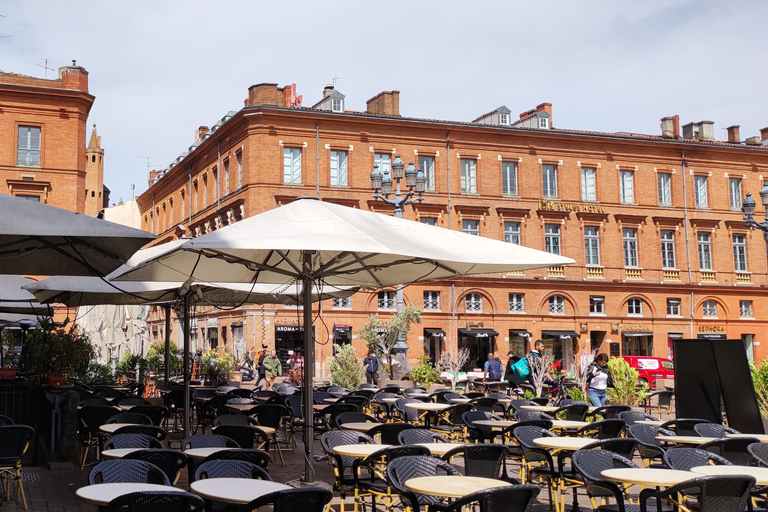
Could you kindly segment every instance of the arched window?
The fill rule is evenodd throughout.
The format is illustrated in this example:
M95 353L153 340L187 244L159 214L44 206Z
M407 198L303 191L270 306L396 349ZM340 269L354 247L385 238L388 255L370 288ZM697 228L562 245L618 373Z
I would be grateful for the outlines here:
M554 295L549 298L549 314L565 314L564 299L562 296L558 295Z
M717 311L717 305L716 301L712 300L706 300L703 304L703 316L706 317L715 318L718 316Z
M466 312L482 312L482 295L479 293L468 293L465 299L465 308Z

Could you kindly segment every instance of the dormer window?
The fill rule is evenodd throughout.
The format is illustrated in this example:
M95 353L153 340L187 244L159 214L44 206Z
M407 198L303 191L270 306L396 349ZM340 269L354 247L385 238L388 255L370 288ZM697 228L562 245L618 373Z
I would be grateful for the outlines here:
M509 125L509 114L504 113L500 113L499 116L499 121L500 125L505 126Z
M547 117L539 117L539 129L549 129L549 118Z
M343 100L340 98L332 98L331 101L331 108L333 112L343 112Z

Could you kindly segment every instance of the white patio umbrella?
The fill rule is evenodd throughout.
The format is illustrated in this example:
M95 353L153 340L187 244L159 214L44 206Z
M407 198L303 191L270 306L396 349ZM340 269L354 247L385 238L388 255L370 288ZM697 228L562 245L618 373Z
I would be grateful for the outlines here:
M0 275L0 312L5 313L28 315L36 315L49 316L50 310L49 306L40 304L35 296L21 287L35 282L33 280L17 275L8 275Z
M203 281L281 282L301 281L308 296L313 282L328 285L354 285L372 288L430 280L480 274L507 272L570 264L574 260L517 245L462 233L411 221L307 198L265 212L188 241L175 250L136 267L114 280ZM314 345L310 326L312 322L311 309L304 308L304 350L306 363L304 367L304 417L312 418L312 376L314 369ZM305 483L313 480L312 458L313 422L308 419L305 423Z
M0 274L40 275L105 275L123 263L137 250L154 238L153 234L79 213L0 193Z

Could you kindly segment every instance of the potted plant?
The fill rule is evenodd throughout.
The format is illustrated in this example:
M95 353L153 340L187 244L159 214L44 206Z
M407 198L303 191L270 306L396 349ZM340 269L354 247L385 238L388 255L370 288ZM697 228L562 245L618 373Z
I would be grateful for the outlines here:
M211 384L215 386L226 383L230 381L230 376L237 371L237 364L232 354L228 352L217 353L213 348L209 352L203 355L203 366L206 370L207 378Z
M362 359L357 356L353 345L335 345L336 351L336 355L332 357L328 357L326 361L329 363L331 376L332 385L343 387L350 389L357 389L364 379L364 372L366 367L363 363Z
M25 370L36 373L42 377L44 382L55 385L65 383L68 376L74 376L86 372L89 364L94 356L94 349L86 335L78 331L74 325L68 329L56 325L52 322L42 322L40 327L30 330L27 335L22 361L22 365Z
M607 389L607 394L608 402L612 404L623 405L629 405L642 404L645 399L648 395L648 383L637 384L639 375L637 369L631 367L627 361L620 357L611 357L608 362L608 366L614 386Z
M442 383L440 372L436 367L431 364L428 354L421 354L418 358L418 364L411 370L411 377L414 382L428 390L432 384L438 383Z

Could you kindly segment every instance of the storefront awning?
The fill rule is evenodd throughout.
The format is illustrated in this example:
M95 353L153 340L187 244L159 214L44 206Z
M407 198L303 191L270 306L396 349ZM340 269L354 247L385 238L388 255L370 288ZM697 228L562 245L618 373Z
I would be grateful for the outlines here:
M439 328L424 328L424 335L427 337L435 337L444 338L446 334L444 330Z
M481 338L494 337L499 335L499 333L492 329L459 329L459 334L462 336Z
M557 330L542 330L542 338L551 338L562 339L571 338L575 337L579 339L580 335L574 331Z
M509 331L510 337L515 336L519 337L530 338L532 334L528 331L523 329L510 329Z
M622 335L626 337L642 337L651 336L654 334L651 332L622 332Z

